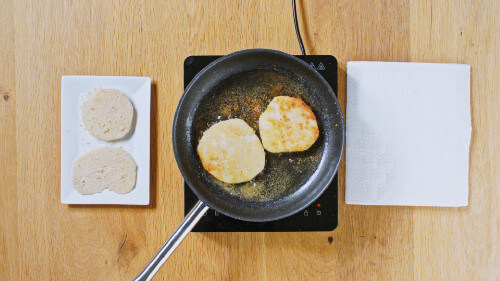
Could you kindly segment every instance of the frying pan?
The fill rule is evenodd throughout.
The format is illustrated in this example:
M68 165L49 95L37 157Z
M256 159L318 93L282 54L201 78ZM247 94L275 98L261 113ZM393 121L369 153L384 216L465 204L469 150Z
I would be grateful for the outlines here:
M325 79L305 62L293 56L279 51L263 49L250 49L236 52L215 60L198 73L186 88L178 104L173 123L173 149L180 172L191 189L200 199L172 235L142 272L135 280L150 280L156 272L209 208L236 219L258 222L277 220L294 214L304 209L318 198L328 186L336 173L342 157L345 135L342 112L335 94ZM279 95L298 96L309 105L316 116L320 132L318 139L313 146L304 152L275 154L266 152L266 165L263 171L250 182L245 184L229 185L218 181L204 170L196 151L196 147L203 131L218 121L233 118L242 118L251 126L258 130L258 117L273 97Z

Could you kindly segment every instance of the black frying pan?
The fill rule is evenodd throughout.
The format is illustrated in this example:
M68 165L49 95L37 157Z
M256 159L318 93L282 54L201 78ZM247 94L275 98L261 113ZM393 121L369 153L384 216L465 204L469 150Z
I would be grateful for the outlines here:
M149 280L178 245L210 207L230 217L248 221L266 221L277 220L294 214L304 209L319 197L328 186L335 174L341 161L345 134L341 109L335 94L325 79L305 62L290 55L274 50L252 49L241 51L224 56L211 63L195 76L185 90L176 110L173 125L173 149L178 166L185 180L200 200L173 234L136 280ZM258 117L273 97L279 95L284 95L300 97L310 106L317 118L320 134L317 141L311 148L304 152L275 154L266 152L266 165L263 171L249 183L231 185L220 182L205 171L197 154L196 148L203 131L218 121L233 118L240 118L244 120L258 132Z

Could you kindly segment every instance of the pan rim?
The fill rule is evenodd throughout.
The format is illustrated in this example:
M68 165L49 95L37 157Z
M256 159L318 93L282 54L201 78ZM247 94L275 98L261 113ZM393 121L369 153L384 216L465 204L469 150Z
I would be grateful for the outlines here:
M222 61L234 56L250 53L257 53L261 52L267 54L272 54L281 55L291 59L305 67L309 68L308 64L302 60L294 56L280 51L269 49L248 49L237 51L221 57L215 60L209 64L199 72L195 76L187 86L184 91L178 103L173 120L172 137L174 154L178 168L183 178L198 199L211 208L223 214L233 218L245 221L258 222L275 221L295 214L310 206L308 204L296 209L278 216L273 216L269 218L258 218L234 215L214 206L193 186L193 183L190 178L186 175L181 163L182 163L179 157L177 147L180 145L177 141L178 134L176 128L179 121L179 111L189 91L200 77L209 72L212 67ZM344 119L340 103L333 90L324 77L316 70L311 68L311 70L317 73L317 77L327 86L337 101L336 105L340 116L340 128L342 131L341 136L340 155L339 159L333 168L327 179L326 183L321 187L321 191L314 196L310 202L313 202L319 198L328 187L338 171L344 151L345 141L345 130Z

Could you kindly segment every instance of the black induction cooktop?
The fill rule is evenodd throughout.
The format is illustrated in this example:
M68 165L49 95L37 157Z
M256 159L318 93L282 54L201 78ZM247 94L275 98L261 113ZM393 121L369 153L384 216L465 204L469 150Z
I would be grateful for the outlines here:
M338 221L338 176L336 175L330 185L316 201L305 209L294 215L280 220L268 222L250 222L233 219L210 209L194 228L193 232L285 232L308 231L332 231L337 227ZM337 62L334 56L328 55L298 55L296 57L306 62L323 76L333 89L337 94ZM186 87L198 72L210 63L221 56L188 56L184 63L184 87ZM185 204L184 205L186 215L198 200L186 183L184 189Z

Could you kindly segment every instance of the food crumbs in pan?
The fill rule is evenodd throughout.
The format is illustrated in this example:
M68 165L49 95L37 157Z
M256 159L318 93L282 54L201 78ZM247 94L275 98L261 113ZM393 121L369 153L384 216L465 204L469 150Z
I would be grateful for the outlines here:
M287 74L266 70L255 70L234 75L223 81L204 98L196 112L194 121L196 145L204 132L214 123L232 118L240 118L249 124L259 136L259 118L274 97L281 95L301 98L314 110L315 106L308 89L298 82L297 78L293 79ZM305 183L314 172L321 159L323 143L321 140L323 136L320 123L318 123L320 135L315 144L306 151L290 153L270 153L266 151L266 162L264 170L251 181L238 184L227 184L213 178L212 181L229 193L250 200L264 202L285 196L294 192L299 187Z

